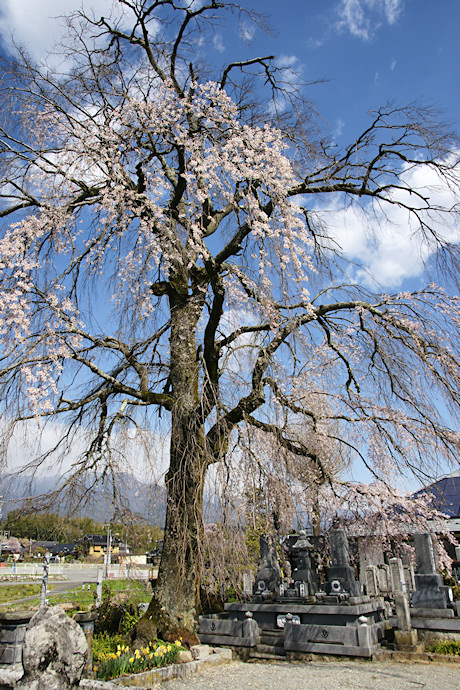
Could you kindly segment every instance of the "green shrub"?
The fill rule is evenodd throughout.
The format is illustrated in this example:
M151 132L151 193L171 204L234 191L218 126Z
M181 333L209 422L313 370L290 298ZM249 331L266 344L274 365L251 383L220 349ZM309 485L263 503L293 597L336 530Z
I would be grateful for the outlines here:
M104 631L103 633L95 634L93 638L93 660L97 662L103 659L108 654L117 652L117 648L122 646L124 643L124 637L120 634L112 635Z
M460 641L456 640L442 640L435 644L430 645L427 649L427 651L440 654L453 655L460 655Z
M130 631L135 625L141 616L138 610L133 611L133 606L129 606L124 612L121 620L119 626L119 630L123 635Z
M113 593L109 586L103 582L101 605L97 610L97 618L95 622L95 633L99 634L105 632L111 634L115 634L119 632L127 632L137 621L140 617L136 606L132 601L116 602L113 599Z

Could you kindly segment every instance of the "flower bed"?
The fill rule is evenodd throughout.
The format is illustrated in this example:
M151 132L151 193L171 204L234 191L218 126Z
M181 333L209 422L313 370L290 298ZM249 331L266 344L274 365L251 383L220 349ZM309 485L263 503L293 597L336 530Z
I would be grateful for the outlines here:
M128 647L119 641L119 636L112 637L113 643L107 635L97 649L100 641L96 639L96 651L94 655L95 661L93 669L99 679L106 680L141 672L175 663L178 657L178 652L182 648L180 640L176 640L173 644L158 640L151 643L146 647L130 652ZM102 651L105 642L105 647L116 644L116 649Z

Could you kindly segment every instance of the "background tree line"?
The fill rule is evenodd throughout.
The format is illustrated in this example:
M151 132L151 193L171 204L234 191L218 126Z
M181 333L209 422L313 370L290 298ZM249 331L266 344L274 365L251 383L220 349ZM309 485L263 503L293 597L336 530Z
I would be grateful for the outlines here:
M89 517L63 517L56 513L45 512L23 515L19 509L8 512L2 529L9 531L11 535L21 539L26 539L42 541L58 541L64 543L74 542L86 535L102 535L107 534L106 523L100 523ZM129 524L121 523L110 524L112 535L117 534L122 541L128 543L131 551L141 550L145 551L155 548L157 540L161 539L164 531L159 527L142 522L133 522Z

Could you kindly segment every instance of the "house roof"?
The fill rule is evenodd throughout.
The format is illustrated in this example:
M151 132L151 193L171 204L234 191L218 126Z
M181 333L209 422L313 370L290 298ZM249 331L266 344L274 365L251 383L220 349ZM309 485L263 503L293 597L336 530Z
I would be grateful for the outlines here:
M416 498L426 494L431 494L432 498L432 506L441 511L446 514L451 518L456 518L460 517L460 469L444 477L413 494Z
M75 543L79 543L86 542L98 546L107 546L107 535L86 535ZM112 536L112 544L119 544L121 540L118 537Z
M27 550L19 541L16 537L11 537L1 542L1 551L5 553L22 553Z

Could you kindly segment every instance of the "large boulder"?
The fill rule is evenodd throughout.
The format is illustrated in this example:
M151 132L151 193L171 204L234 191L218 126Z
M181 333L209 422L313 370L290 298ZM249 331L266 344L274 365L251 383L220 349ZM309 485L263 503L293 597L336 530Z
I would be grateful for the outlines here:
M81 679L88 653L88 649L85 636L78 624L67 616L63 610L57 606L41 608L32 618L26 629L23 651L23 662L24 674L16 687L26 690L65 690L72 688L77 688Z

